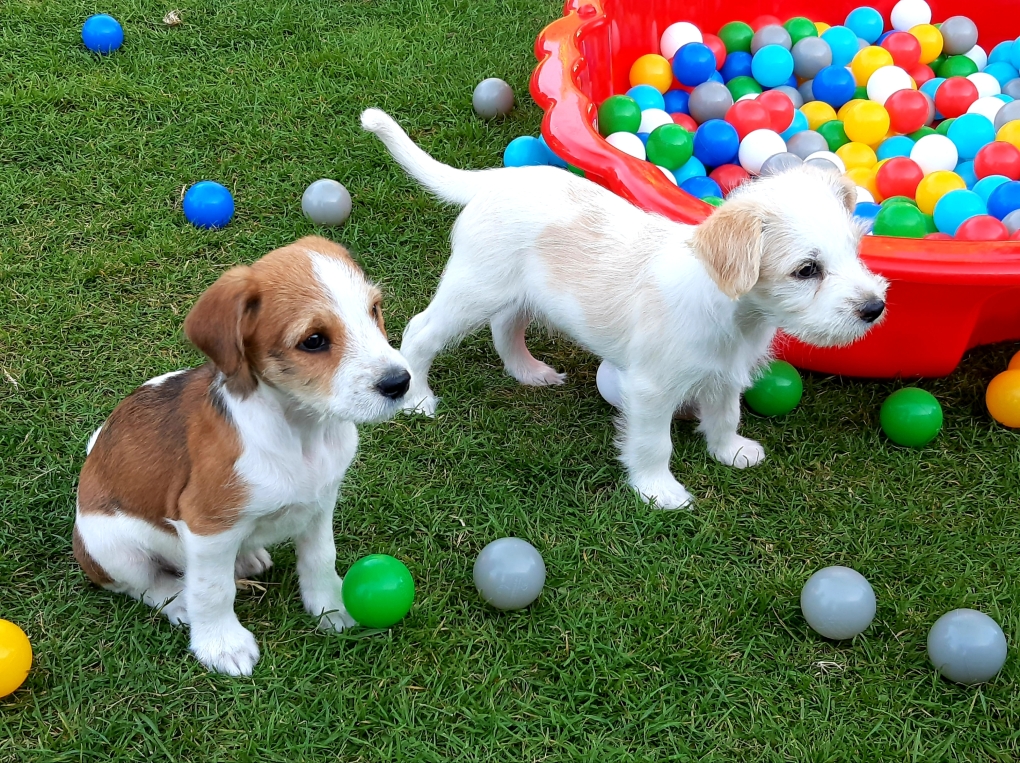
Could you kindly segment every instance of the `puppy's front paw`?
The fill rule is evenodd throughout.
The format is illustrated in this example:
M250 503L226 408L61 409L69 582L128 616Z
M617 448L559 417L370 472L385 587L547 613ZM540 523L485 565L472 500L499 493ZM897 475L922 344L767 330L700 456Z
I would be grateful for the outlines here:
M672 510L692 507L694 498L673 476L668 474L661 478L637 482L631 484L646 502L653 504L657 509Z
M273 563L269 553L264 547L251 552L240 553L235 562L235 577L238 579L244 579L261 574L269 569Z
M259 649L253 634L236 622L218 627L206 627L197 632L193 629L191 637L191 651L202 664L212 671L234 676L251 675L254 667L259 658Z
M326 631L330 630L339 633L358 624L340 603L336 610L322 612L319 620L318 629Z
M319 618L318 626L319 630L332 630L339 633L358 624L347 611L342 601L342 579L335 574L310 586L305 586L302 595L305 610L310 614Z
M404 402L402 409L405 413L412 414L419 414L434 418L439 399L428 390L422 393L417 393L413 390L405 395Z
M765 459L765 452L763 447L756 441L734 434L724 445L710 450L711 455L722 464L739 468L745 468L757 465Z

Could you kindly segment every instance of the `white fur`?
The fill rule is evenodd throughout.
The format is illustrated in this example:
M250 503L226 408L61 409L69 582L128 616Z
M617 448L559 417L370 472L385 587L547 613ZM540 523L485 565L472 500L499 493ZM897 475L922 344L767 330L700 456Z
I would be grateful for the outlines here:
M524 342L524 330L533 318L565 334L620 369L622 404L619 445L630 484L645 498L666 509L686 506L692 497L670 472L672 413L686 401L696 405L709 451L718 461L738 467L755 466L765 458L761 445L738 435L740 396L766 358L777 329L818 345L847 343L860 337L870 326L856 314L865 300L884 298L885 282L862 266L857 253L860 234L830 175L808 170L747 183L726 202L762 210L762 249L771 252L769 263L785 275L774 284L762 279L735 301L722 292L691 242L696 229L643 211L597 185L552 167L527 167L468 172L441 165L419 149L387 114L372 108L362 115L362 125L379 137L406 171L442 199L465 205L452 231L452 253L432 303L405 328L401 350L411 366L412 380L406 407L433 416L437 402L427 380L434 355L485 323L491 326L494 342L509 374L526 385L559 384L564 376L532 357ZM808 282L787 276L813 258L824 268L825 278Z

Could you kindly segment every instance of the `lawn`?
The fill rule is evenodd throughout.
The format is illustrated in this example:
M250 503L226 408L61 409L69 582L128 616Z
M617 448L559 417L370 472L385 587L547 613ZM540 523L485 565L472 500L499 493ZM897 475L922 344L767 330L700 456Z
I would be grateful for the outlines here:
M713 463L690 422L676 423L674 469L699 500L691 512L654 512L623 488L610 410L595 391L596 358L536 331L534 352L570 375L562 389L522 389L505 376L486 335L439 357L432 383L443 402L435 421L405 418L364 429L360 453L345 485L335 525L342 570L367 553L386 552L405 560L417 581L417 603L407 619L387 632L318 633L299 605L292 549L280 548L264 585L239 592L236 611L260 642L264 656L249 680L210 675L187 652L187 636L143 606L89 586L71 556L74 491L88 435L126 393L151 376L201 361L180 332L188 307L222 270L311 232L344 241L385 289L388 323L395 342L408 318L426 305L444 264L453 212L426 197L357 125L363 107L383 106L442 160L466 167L496 166L509 139L537 132L541 113L526 94L534 37L559 11L558 0L181 0L183 26L167 28L161 18L174 5L146 0L11 0L0 7L0 618L20 623L34 642L35 666L25 686L0 702L0 761L651 761L1016 761L1020 753L1020 437L991 423L983 407L983 388L1020 346L977 349L949 378L922 382L945 407L945 430L930 446L915 451L892 446L878 431L878 406L900 384L807 376L804 403L782 420L748 417L742 431L763 441L771 458L744 473ZM999 620L1013 649L1003 673L982 688L957 687L936 677L925 658L925 634L938 615L969 605ZM875 623L852 643L831 643L811 633L798 610L798 591L812 571L830 564L849 564L869 577L879 599ZM510 534L529 539L544 554L549 578L541 599L527 611L499 614L482 605L470 581L473 558L487 542ZM220 180L234 191L238 215L222 232L200 232L184 223L180 201L184 187L201 178ZM345 182L354 197L354 215L342 230L319 231L300 215L299 196L309 182L324 175ZM507 121L485 125L470 113L471 88L487 75L508 79L521 102ZM80 46L79 24L95 10L113 13L127 29L124 49L100 60Z

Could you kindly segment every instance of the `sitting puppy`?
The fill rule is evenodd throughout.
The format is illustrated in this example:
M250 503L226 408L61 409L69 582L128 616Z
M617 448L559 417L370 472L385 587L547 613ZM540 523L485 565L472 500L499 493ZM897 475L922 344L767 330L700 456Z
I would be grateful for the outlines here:
M854 222L855 187L840 175L808 167L746 183L700 226L683 225L641 210L594 183L549 166L463 171L441 164L417 147L393 120L379 109L369 109L362 114L362 126L377 135L403 169L441 199L464 207L452 231L452 253L432 303L409 323L400 346L413 375L405 406L432 416L437 402L428 384L428 371L437 352L487 322L506 371L524 385L562 384L564 376L532 357L525 343L525 329L534 318L565 334L620 369L622 404L620 450L630 484L646 499L666 509L686 506L692 498L670 472L672 413L685 402L695 405L710 453L726 465L753 467L765 458L761 445L738 434L741 394L767 359L777 329L817 346L846 344L859 338L884 314L886 282L867 270L857 256L862 232Z
M129 595L161 610L174 623L189 623L192 653L209 669L234 675L250 674L260 654L255 639L234 614L235 580L262 572L272 564L265 547L289 539L295 540L300 589L305 608L325 627L339 631L354 623L342 604L332 521L341 481L358 448L355 424L386 419L398 411L411 379L406 363L386 341L379 293L341 246L311 236L269 254L250 267L236 267L224 273L198 300L183 324L187 337L212 361L198 368L166 374L148 381L119 404L91 439L80 479L73 542L75 556L90 579L103 588Z

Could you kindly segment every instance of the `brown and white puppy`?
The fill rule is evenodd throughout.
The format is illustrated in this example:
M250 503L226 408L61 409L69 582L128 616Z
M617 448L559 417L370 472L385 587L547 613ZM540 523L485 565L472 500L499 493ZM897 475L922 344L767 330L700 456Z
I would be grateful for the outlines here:
M341 246L313 236L271 252L249 267L236 267L224 273L199 299L184 322L185 334L211 361L203 366L155 377L122 401L90 440L79 486L73 545L76 558L93 583L158 607L172 622L190 625L191 651L209 669L235 675L251 673L260 653L254 636L238 622L234 610L235 580L265 571L272 563L265 547L291 538L295 541L301 594L307 612L320 618L320 626L339 631L354 623L342 604L332 521L340 484L358 446L355 424L386 419L398 411L411 380L407 364L386 340L379 293Z

